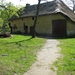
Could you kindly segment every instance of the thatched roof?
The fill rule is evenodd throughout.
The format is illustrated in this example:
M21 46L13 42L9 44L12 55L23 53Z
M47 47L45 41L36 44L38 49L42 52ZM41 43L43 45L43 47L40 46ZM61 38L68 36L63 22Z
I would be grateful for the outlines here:
M71 20L75 22L75 15L72 10L68 7L60 0L55 0L53 1L40 4L39 15L45 15L50 14L61 13L65 15L71 19ZM31 16L35 16L36 15L37 5L32 5L28 6L23 10L23 14L22 15L21 13L19 18L27 17ZM12 18L9 20L18 19L17 17L16 18Z

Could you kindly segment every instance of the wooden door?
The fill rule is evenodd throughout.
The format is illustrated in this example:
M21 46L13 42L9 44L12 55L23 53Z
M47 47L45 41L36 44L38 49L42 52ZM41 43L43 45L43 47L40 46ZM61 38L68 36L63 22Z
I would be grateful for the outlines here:
M34 31L33 26L31 26L30 29L30 35L33 35Z
M52 35L58 37L65 37L67 35L67 31L66 20L60 19L58 20L53 20L52 23Z

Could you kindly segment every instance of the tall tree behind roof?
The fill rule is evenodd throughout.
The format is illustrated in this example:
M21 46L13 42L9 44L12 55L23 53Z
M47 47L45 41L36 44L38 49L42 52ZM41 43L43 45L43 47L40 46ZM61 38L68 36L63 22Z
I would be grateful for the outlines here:
M75 10L75 0L71 0L73 4L73 13Z
M32 38L35 38L36 34L36 31L35 30L38 17L40 4L41 0L38 0L37 10L35 18L33 27L33 31Z
M73 9L73 13L75 10L75 0L62 0L72 11Z

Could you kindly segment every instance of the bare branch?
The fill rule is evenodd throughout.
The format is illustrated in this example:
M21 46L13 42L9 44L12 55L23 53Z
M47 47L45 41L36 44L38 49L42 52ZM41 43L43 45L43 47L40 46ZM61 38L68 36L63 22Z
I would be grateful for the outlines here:
M5 7L6 6L0 5L1 8L9 9Z

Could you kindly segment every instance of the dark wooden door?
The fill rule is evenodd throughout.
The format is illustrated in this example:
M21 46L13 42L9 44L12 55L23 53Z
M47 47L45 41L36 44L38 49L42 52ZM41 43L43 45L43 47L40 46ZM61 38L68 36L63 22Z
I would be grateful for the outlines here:
M66 20L65 20L59 19L61 20L53 20L52 23L52 35L58 37L65 37L67 35L67 31Z
M34 29L32 25L30 28L30 35L33 35Z

